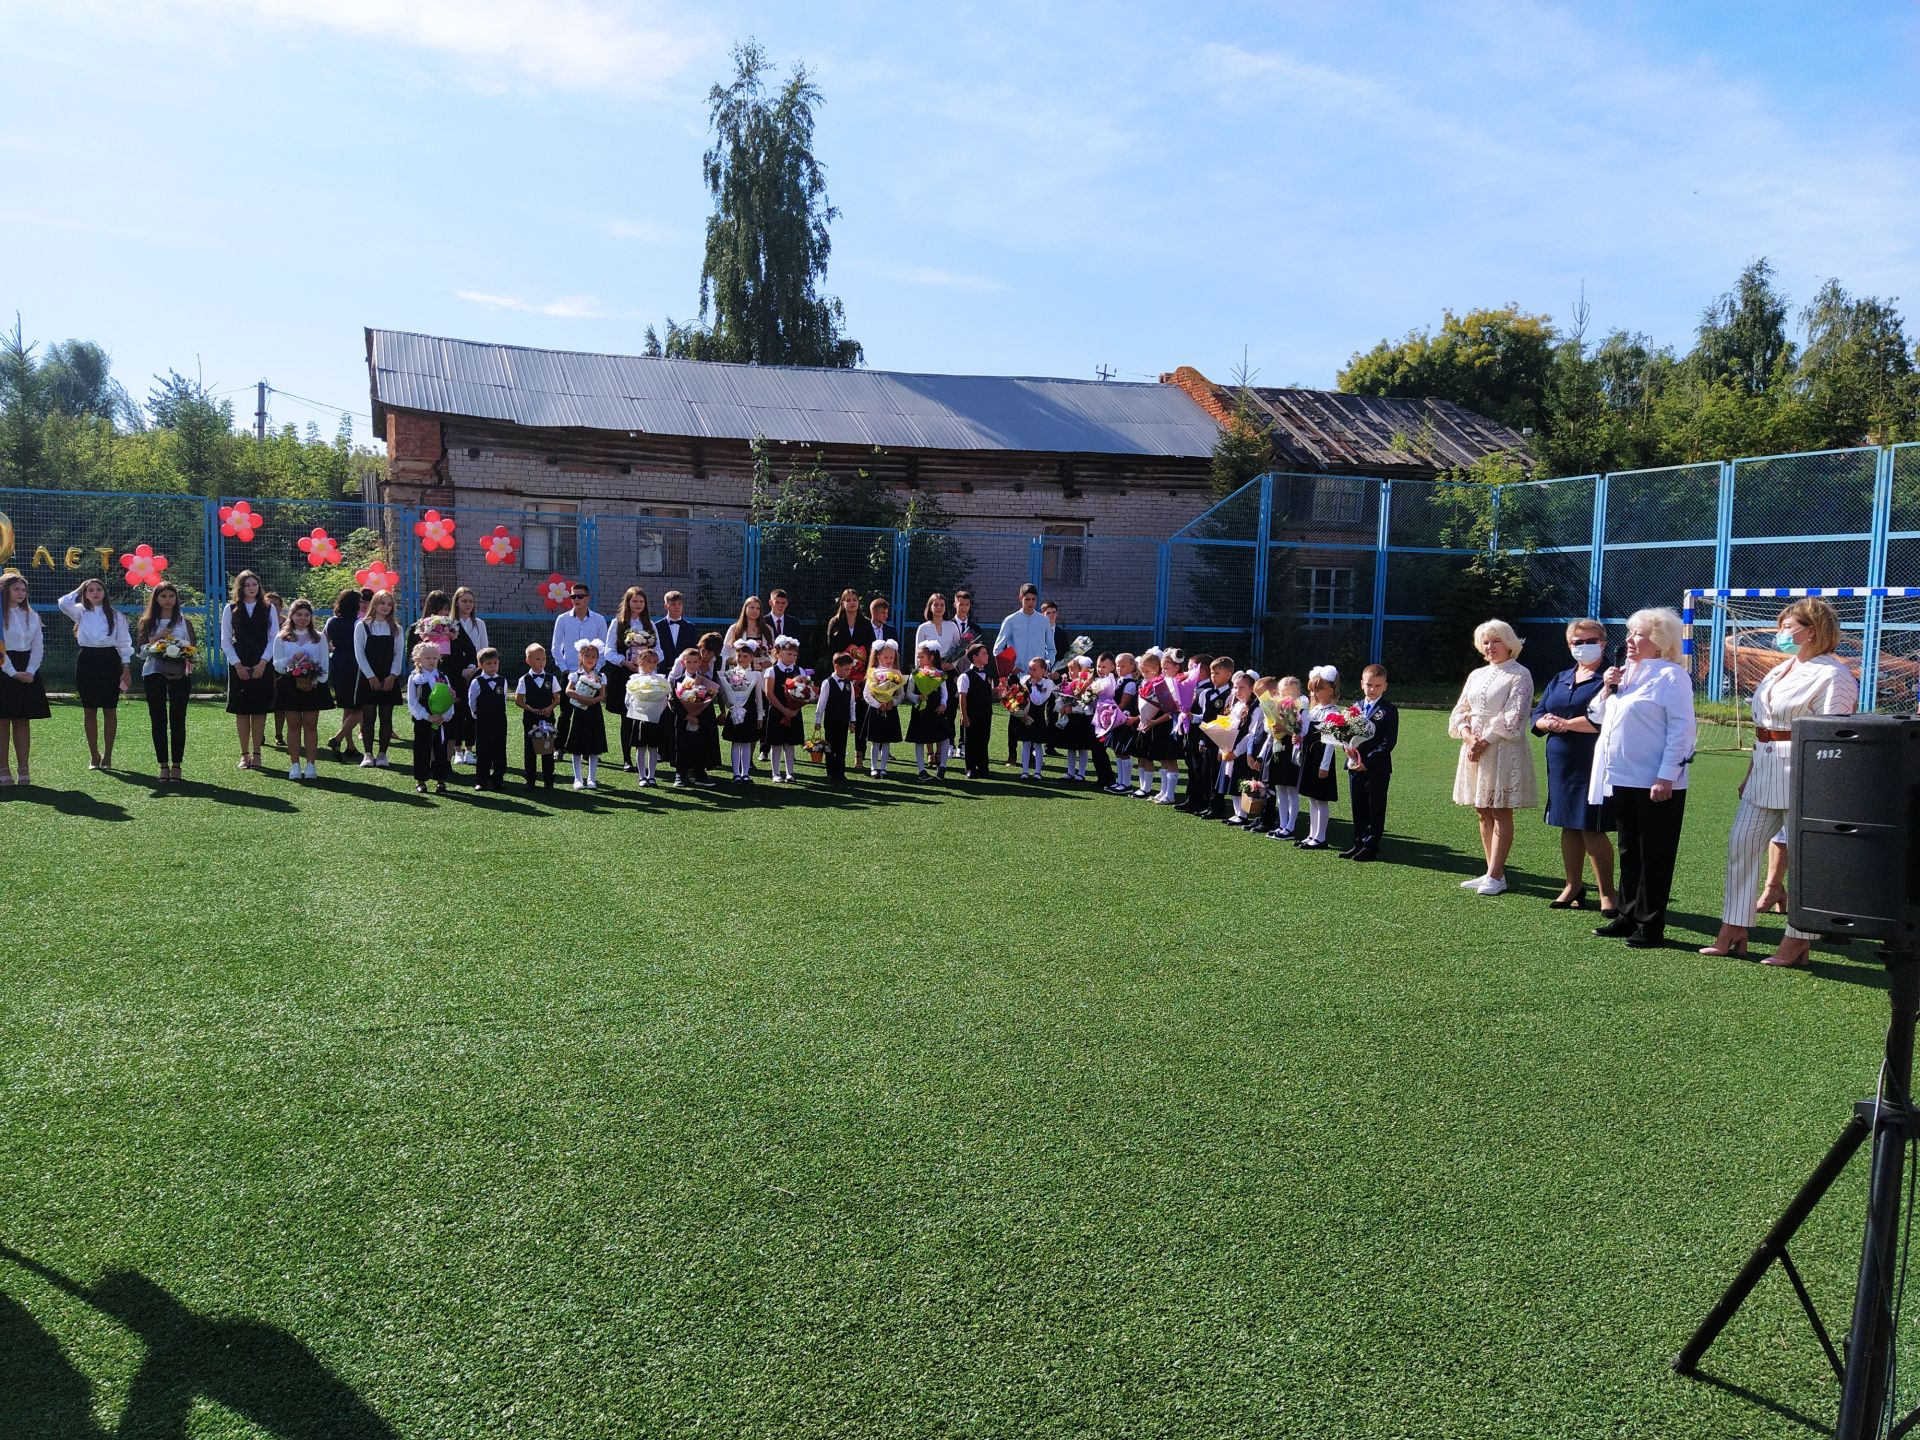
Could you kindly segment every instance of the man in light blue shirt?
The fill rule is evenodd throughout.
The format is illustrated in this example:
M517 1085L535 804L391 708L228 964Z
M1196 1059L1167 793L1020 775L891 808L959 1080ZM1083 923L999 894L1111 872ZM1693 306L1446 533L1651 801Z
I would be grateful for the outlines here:
M996 659L1002 650L1010 646L1015 650L1014 673L1023 674L1032 658L1041 656L1051 671L1055 659L1053 627L1038 610L1038 590L1031 582L1021 585L1019 593L1020 609L1004 618L992 647Z

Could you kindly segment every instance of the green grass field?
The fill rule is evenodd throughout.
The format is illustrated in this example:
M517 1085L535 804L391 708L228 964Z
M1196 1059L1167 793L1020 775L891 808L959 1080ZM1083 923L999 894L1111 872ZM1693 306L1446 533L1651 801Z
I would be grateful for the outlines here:
M75 710L37 727L36 792L0 791L9 938L0 987L0 1436L1089 1436L1484 1437L1797 1435L1830 1420L1838 1390L1777 1271L1707 1359L1723 1385L1672 1377L1666 1363L1872 1083L1887 1012L1881 973L1865 947L1819 952L1811 975L1694 955L1713 925L1740 756L1701 755L1669 950L1642 954L1587 934L1594 915L1548 911L1559 868L1552 831L1523 816L1511 894L1481 899L1454 883L1478 871L1471 816L1447 803L1453 753L1435 713L1406 716L1387 863L1356 867L1133 801L998 782L937 793L905 781L641 797L617 774L598 795L414 797L409 776L324 765L318 785L236 772L228 717L197 707L187 772L211 783L153 791L143 709L128 713L119 775L87 774ZM1811 1223L1795 1254L1836 1331L1843 1329L1865 1201L1855 1172Z

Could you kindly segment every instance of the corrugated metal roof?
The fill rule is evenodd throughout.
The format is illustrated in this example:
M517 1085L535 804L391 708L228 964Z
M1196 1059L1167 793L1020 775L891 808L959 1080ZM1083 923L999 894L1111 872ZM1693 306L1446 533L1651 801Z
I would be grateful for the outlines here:
M530 427L580 427L675 436L738 439L952 451L985 450L1192 458L1209 457L1219 432L1215 421L1178 386L1043 378L941 375L743 365L543 350L373 329L366 336L375 423L386 407L508 422Z
M1518 432L1452 402L1428 398L1374 397L1327 391L1254 387L1249 392L1271 424L1271 432L1282 459L1291 469L1388 470L1460 468L1493 453L1510 453L1526 460L1528 442ZM1222 389L1223 403L1232 404L1233 392Z

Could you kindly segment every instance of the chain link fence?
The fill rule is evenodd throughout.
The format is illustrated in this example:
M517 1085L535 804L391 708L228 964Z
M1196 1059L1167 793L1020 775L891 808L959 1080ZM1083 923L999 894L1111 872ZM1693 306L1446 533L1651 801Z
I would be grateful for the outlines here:
M1685 590L1704 588L1900 587L1920 583L1920 444L1721 461L1506 485L1287 473L1262 475L1165 539L998 531L924 531L462 505L453 511L359 503L0 489L0 563L26 577L31 604L47 618L48 680L66 689L74 662L72 634L55 601L91 575L106 580L114 604L135 615L145 593L128 585L119 557L144 544L158 555L207 645L203 681L219 682L218 610L237 572L252 568L281 597L307 596L321 612L372 571L398 590L408 620L432 590L472 589L495 642L513 662L527 644L551 636L555 582L587 581L600 611L612 615L629 585L644 590L656 615L674 589L699 629L725 629L747 595L785 589L811 663L824 661L826 627L844 589L891 601L894 624L911 635L931 593L973 592L975 626L990 636L1025 582L1060 606L1060 645L1086 634L1102 652L1167 643L1283 673L1330 661L1346 673L1379 658L1402 680L1454 681L1476 662L1464 633L1484 610L1489 562L1500 562L1526 599L1506 618L1555 659L1565 623L1591 614L1616 627L1640 607L1678 604ZM1920 617L1871 594L1849 622L1867 694L1879 707L1912 709L1920 655ZM1704 697L1732 695L1718 629L1693 647Z

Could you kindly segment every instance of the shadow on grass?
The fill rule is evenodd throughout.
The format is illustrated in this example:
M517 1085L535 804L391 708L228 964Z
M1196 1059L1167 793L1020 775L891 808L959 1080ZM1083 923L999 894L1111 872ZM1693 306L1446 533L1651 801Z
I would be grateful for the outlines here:
M1704 1384L1771 1414L1799 1425L1816 1434L1829 1435L1833 1433L1833 1426L1793 1408L1772 1400L1748 1388L1723 1379L1707 1371L1695 1371L1684 1378Z
M37 780L33 785L13 788L9 798L13 803L41 805L64 814L91 819L119 822L129 821L132 817L123 806L77 791L49 788Z
M285 1330L259 1321L208 1317L197 1312L159 1285L134 1271L109 1271L89 1287L2 1244L0 1255L135 1333L145 1346L116 1434L184 1440L195 1403L205 1400L224 1406L276 1440L390 1440L396 1433L351 1387L331 1372L310 1349ZM71 1363L53 1336L17 1300L0 1293L0 1433L90 1440L108 1434L92 1419L92 1382Z
M263 810L275 813L295 813L299 808L283 797L217 785L209 782L183 779L163 788L156 786L154 792L156 796L189 798L210 800L216 803L242 808Z

